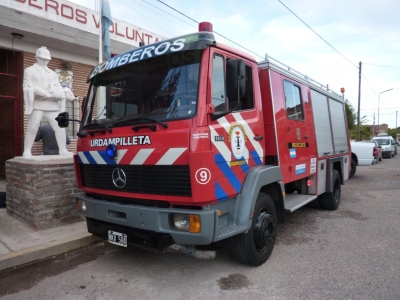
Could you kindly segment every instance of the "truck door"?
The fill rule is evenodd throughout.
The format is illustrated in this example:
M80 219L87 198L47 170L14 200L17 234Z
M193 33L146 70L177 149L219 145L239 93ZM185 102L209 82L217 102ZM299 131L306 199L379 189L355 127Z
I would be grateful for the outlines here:
M312 110L309 104L309 92L307 87L285 77L284 76L275 74L275 76L279 76L280 80L273 81L275 85L273 89L279 88L278 83L283 91L283 98L281 93L275 92L274 103L276 115L277 129L278 149L285 183L295 181L308 176L316 171L316 165L315 142L313 126ZM277 110L278 106L282 109Z
M210 114L208 118L210 131L211 147L214 157L214 174L211 175L214 180L215 195L216 199L221 200L231 197L240 192L245 177L248 171L252 166L264 163L264 155L265 151L264 147L260 141L264 139L263 132L263 118L260 108L256 109L260 105L260 93L259 88L254 88L254 80L257 76L257 64L245 61L246 85L245 97L241 99L228 99L226 85L226 77L227 61L232 58L225 53L213 49L211 52L210 61L212 66L210 69L210 97L208 103L213 105L216 113L231 111L225 115L213 120Z

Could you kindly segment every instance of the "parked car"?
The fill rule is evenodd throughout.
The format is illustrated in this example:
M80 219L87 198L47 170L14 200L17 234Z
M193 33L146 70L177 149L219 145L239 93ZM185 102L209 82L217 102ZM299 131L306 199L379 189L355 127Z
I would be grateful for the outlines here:
M379 144L378 141L374 140L366 140L362 142L369 142L374 144L375 145L374 152L374 156L377 164L380 161L382 161L382 148Z
M385 157L391 158L394 157L395 153L397 153L397 148L395 145L395 141L393 138L393 137L386 135L387 136L382 135L371 138L373 141L376 140L382 148L382 156Z
M357 166L366 166L374 164L377 162L375 158L376 151L376 147L375 144L371 143L371 141L366 142L358 141L352 141L350 142L351 148L351 170L350 168L349 178L351 178L355 175Z

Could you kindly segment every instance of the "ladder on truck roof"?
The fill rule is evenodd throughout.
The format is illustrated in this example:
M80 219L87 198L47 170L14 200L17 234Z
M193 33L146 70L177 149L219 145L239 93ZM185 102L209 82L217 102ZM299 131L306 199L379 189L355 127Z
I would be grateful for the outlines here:
M294 69L287 65L271 57L266 54L264 61L258 62L259 68L268 68L272 70L276 71L288 77L301 82L306 85L311 87L316 90L337 100L343 102L344 100L342 96L329 88L329 85L324 85Z

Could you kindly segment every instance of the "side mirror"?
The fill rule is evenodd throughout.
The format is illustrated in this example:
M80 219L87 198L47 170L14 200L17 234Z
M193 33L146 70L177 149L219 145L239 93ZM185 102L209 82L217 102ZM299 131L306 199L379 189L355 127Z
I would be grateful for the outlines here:
M85 96L84 95L83 100L81 106L81 110L83 113L86 107L87 97Z
M58 126L62 128L64 128L68 127L69 123L69 116L68 112L62 112L64 113L61 113L54 119L58 122Z
M243 59L232 59L227 61L226 77L227 81L227 95L230 103L236 103L236 106L240 108L240 100L245 97L246 85L246 78L245 65Z

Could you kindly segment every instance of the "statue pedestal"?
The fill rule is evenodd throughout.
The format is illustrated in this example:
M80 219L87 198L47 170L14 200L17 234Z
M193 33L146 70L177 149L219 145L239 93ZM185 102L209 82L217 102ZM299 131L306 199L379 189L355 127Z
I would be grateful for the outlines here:
M77 212L74 195L77 191L75 175L72 157L55 156L32 156L32 158L16 157L6 161L6 187L7 209L8 213L28 224L35 229L44 229L75 222L83 220Z

